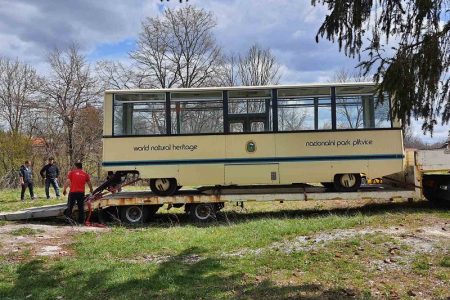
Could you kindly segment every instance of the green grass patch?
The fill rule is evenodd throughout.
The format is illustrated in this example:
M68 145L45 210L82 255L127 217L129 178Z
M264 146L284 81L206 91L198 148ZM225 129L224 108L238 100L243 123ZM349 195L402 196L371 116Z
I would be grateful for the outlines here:
M54 192L52 188L50 188L50 193L51 199L47 200L45 194L44 188L40 187L36 187L34 190L36 198L35 200L31 200L27 189L25 196L25 201L20 201L20 189L4 189L0 191L0 212L16 211L32 207L38 207L48 205L52 205L56 204L67 203L67 197L62 195L62 189L60 199L56 199ZM145 187L139 187L141 186L133 187L134 186L124 189L129 191L134 190L145 190Z
M31 236L39 234L45 232L44 230L40 229L35 229L27 227L23 227L9 232L10 235L17 236Z
M405 274L398 270L395 264L387 264L392 269L378 270L375 264L390 256L389 249L396 246L395 257L409 253L408 245L396 244L398 240L381 232L350 236L328 240L324 242L314 242L314 235L321 233L333 234L341 230L395 227L403 226L411 230L435 222L449 222L450 212L432 209L421 204L391 204L361 208L331 208L325 203L249 203L243 212L229 204L225 210L227 218L215 223L200 226L183 219L179 222L164 221L172 216L166 214L146 227L130 228L112 225L110 230L78 233L64 247L71 255L39 259L26 247L17 255L0 255L0 299L77 299L302 299L356 299L389 298L396 292L402 298L408 298L407 291L403 286L412 287L419 286L427 298L444 298L448 295L438 280L448 281L449 256L437 256L430 259L420 255L413 257L413 265L408 259ZM282 246L274 247L274 243L283 245L295 242L299 236L312 236L307 245L315 245L312 249L298 249L289 253ZM0 191L0 210L16 202L1 200L4 194ZM32 231L27 233L16 230L17 235L37 234Z
M198 247L209 253L218 253L236 251L243 248L254 249L266 246L274 242L300 235L306 235L327 230L349 228L372 223L373 219L362 215L348 216L332 216L313 218L280 218L276 219L272 218L252 220L246 222L230 225L214 225L206 227L197 227L192 225L163 228L153 228L131 229L116 227L108 234L91 232L77 236L75 248L81 256L94 254L96 255L120 258L151 253L166 255L173 255L191 248Z
M446 268L450 268L450 255L445 255L441 260L439 264L441 266Z
M16 211L21 210L32 207L37 207L47 205L52 205L56 204L65 203L66 201L65 197L61 197L60 199L53 198L48 200L45 197L45 193L43 188L35 188L35 194L38 199L31 200L28 193L26 195L25 201L20 200L20 189L5 189L0 192L0 212Z
M413 261L412 266L413 270L417 273L422 275L426 275L430 269L431 267L431 260L429 256L422 254L418 255L416 255Z

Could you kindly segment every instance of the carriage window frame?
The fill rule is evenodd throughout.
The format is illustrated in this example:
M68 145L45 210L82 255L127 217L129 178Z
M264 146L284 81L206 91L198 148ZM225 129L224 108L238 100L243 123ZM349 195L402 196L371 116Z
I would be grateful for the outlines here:
M114 93L112 99L113 97L112 110L112 136L118 137L135 136L161 136L166 134L167 132L166 112L164 108L165 104L165 97L164 93L124 93L122 94L118 93ZM162 114L162 119L165 124L162 125L164 129L159 132L143 134L139 133L133 133L132 124L130 130L130 132L122 126L122 132L120 133L116 132L115 128L116 126L116 107L122 107L122 118L123 114L124 104L130 104L134 105L145 104L152 104L161 105L161 109L159 113ZM131 124L133 123L133 114L131 114Z
M237 134L224 128L230 123L229 114L234 115L230 110L230 104L237 100L248 101L270 100L267 108L271 111L265 111L268 115L268 130L257 132L243 132L248 133L256 133L334 131L353 130L395 129L392 116L391 98L385 94L383 104L378 103L374 85L362 85L358 86L344 85L328 85L330 86L294 87L275 87L263 89L235 89L219 88L214 90L196 91L168 91L117 93L112 93L112 126L111 131L113 137L140 136L161 136L206 135ZM117 133L116 108L123 107L122 103L149 103L159 103L159 113L164 121L164 132L154 132L147 134L142 134L122 131L121 133ZM182 102L190 103L204 101L208 102L205 111L210 106L214 109L220 110L221 106L223 113L220 117L220 125L218 131L179 133L173 128L173 110L177 102ZM370 126L363 125L358 128L338 128L338 111L341 104L339 99L346 98L371 97L371 105L373 106ZM280 113L287 100L298 101L307 100L312 109L311 99L314 99L314 125L304 129L287 130L280 127ZM330 121L329 114L331 114L331 126L322 126ZM326 118L321 122L320 115L326 113ZM202 99L196 99L196 95L203 95ZM166 110L162 109L165 104ZM166 115L170 112L170 116Z
M170 135L173 136L192 135L209 134L219 134L223 133L224 113L224 106L222 90L209 90L205 91L175 91L170 93L169 103L170 109ZM181 106L189 107L182 112L188 112L201 111L205 112L210 111L215 111L219 112L217 115L219 121L219 125L215 131L197 132L183 132L182 127L183 123L181 123L182 119L182 115Z

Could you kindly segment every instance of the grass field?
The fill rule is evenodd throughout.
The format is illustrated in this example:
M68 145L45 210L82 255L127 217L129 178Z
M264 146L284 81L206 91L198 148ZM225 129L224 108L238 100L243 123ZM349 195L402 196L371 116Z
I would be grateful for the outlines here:
M445 299L450 296L450 234L450 211L430 208L426 202L410 203L402 202L376 203L335 201L319 203L310 201L298 203L250 203L245 210L228 205L217 222L203 225L192 224L179 210L166 212L144 227L129 228L113 223L105 229L71 227L60 221L23 224L4 222L0 224L0 299L300 299ZM22 208L29 203L18 203L12 192L0 192L0 211Z
M25 196L25 201L20 201L20 189L4 189L0 191L0 212L11 211L15 211L31 207L48 205L66 202L65 201L64 197L57 200L52 190L50 194L52 198L48 200L46 198L45 193L43 188L35 188L34 193L35 191L36 200L31 200L27 189Z

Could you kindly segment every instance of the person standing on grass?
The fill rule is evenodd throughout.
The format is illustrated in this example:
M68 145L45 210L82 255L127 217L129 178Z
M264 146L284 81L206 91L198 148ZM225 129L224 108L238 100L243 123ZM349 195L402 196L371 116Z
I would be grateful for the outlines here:
M45 187L46 199L50 199L49 189L51 184L53 186L56 196L59 200L60 195L59 192L58 180L59 174L59 170L58 166L54 163L54 159L55 158L51 157L48 160L48 164L47 164L41 169L40 174L43 179L45 179Z
M21 167L20 166L19 177L19 182L21 186L21 201L24 201L25 192L28 187L31 199L32 200L36 199L35 198L33 188L33 175L31 166L31 162L27 159Z
M84 213L85 185L88 184L91 194L93 191L92 185L91 183L89 174L82 170L82 162L77 162L74 169L68 173L68 175L63 187L63 193L64 197L67 193L66 190L70 185L70 191L68 197L68 204L67 208L64 213L66 217L71 218L73 207L76 201L78 208L78 223L83 225L85 220Z

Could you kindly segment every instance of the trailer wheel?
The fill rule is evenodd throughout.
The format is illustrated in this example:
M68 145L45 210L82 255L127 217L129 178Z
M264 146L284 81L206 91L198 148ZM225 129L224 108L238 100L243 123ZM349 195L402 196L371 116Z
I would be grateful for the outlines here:
M424 197L429 201L432 206L443 208L441 207L450 207L450 176L438 174L425 174L422 179L423 193Z
M160 178L156 179L151 179L150 182L150 188L153 193L160 196L169 196L175 194L178 189L178 187L176 179L172 178Z
M357 191L361 184L361 175L359 174L336 174L334 178L334 186L337 192L353 192Z
M120 218L122 222L129 224L140 224L145 222L148 220L149 212L149 211L145 206L141 205L134 205L132 206L125 206L120 208Z
M206 203L200 203L198 204L190 204L186 209L191 219L196 222L208 222L215 219L216 217L216 207L214 204Z

